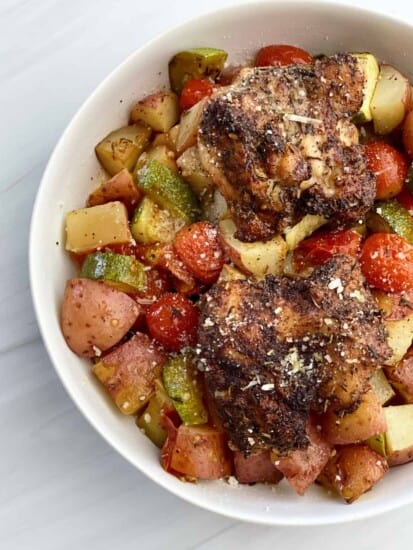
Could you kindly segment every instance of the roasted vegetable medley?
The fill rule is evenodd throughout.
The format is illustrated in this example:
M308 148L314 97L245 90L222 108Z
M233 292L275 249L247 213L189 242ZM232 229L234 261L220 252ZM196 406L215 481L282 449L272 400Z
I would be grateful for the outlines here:
M169 62L170 90L156 92L131 105L128 124L109 133L95 147L96 154L108 177L85 198L86 206L66 214L66 247L78 269L78 276L67 281L61 311L61 327L68 346L79 356L90 358L92 371L122 413L135 417L137 426L160 450L160 462L167 471L185 481L225 479L232 483L280 483L284 478L300 496L315 482L351 503L379 482L389 469L413 460L413 99L409 79L396 68L378 61L372 52L341 52L329 57L288 45L272 45L261 48L246 66L232 66L225 50L198 47L177 53Z

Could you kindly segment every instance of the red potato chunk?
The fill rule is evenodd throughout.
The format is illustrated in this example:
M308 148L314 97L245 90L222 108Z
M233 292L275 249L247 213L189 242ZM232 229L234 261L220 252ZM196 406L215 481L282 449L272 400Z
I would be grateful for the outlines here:
M386 374L391 384L401 396L406 403L413 404L413 352L409 352L402 360L393 367L386 367Z
M161 463L165 470L179 477L183 477L190 480L199 479L209 480L222 478L231 475L233 469L232 456L227 444L227 439L224 432L216 428L204 425L200 426L187 426L183 424L178 426L176 420L165 414L161 419L161 426L167 430L168 435L161 452Z
M155 380L161 376L162 367L167 362L167 357L164 353L146 334L136 333L132 338L102 358L102 360L94 365L92 369L95 375L103 385L113 399L115 403L123 414L133 414L140 410L147 402L155 390Z
M335 491L349 503L352 503L364 493L370 490L376 483L380 481L388 470L388 465L386 459L374 451L366 444L341 446L331 458L319 478L319 482L327 488Z
M323 417L321 422L324 434L327 440L333 445L339 444L340 445L360 442L368 439L368 438L385 432L387 428L387 424L384 415L382 407L375 393L371 389L363 395L359 407L353 412L340 417L334 411L328 411Z
M269 483L276 484L283 478L283 474L276 468L271 460L270 453L268 450L245 457L243 453L239 452L234 452L234 460L235 476L239 483L245 484L258 483Z
M135 301L126 294L101 282L79 278L74 278L67 281L61 311L61 323L63 334L69 347L78 355L86 357L94 357L107 350L119 342L135 322L139 313L139 308Z
M120 201L124 203L130 213L132 213L142 196L142 192L138 189L133 180L132 176L128 170L124 168L110 179L101 185L90 194L87 200L87 207L90 207L99 205L114 201Z
M289 483L296 492L300 495L304 495L307 490L317 478L327 463L329 459L331 451L331 445L323 437L320 432L313 424L309 423L307 433L310 443L307 449L293 451L287 456L278 456L273 450L271 453L271 458L276 468L283 473Z

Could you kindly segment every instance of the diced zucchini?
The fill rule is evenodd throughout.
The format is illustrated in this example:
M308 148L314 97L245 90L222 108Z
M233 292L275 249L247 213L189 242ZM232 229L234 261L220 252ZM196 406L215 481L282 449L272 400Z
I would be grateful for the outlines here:
M169 91L158 92L147 97L138 102L134 107L131 112L130 118L131 122L136 122L140 121L148 125L156 131L163 132L169 131L179 120L179 105L178 98L175 93Z
M413 219L407 210L396 200L389 200L377 202L369 213L367 219L367 224L370 229L375 232L386 233L396 233L408 242L413 245Z
M136 172L137 184L155 203L167 210L175 217L184 220L185 223L191 223L197 220L199 213L199 205L196 197L189 185L184 180L161 163L153 159L148 165Z
M362 124L371 121L373 117L370 108L370 104L377 82L379 75L379 66L375 56L370 53L353 53L352 55L357 58L359 65L363 71L365 76L365 82L363 92L363 102L358 113L352 118L354 122Z
M172 242L176 234L184 224L183 220L174 218L169 211L161 208L153 200L148 197L144 197L134 214L131 225L131 231L133 236L136 241L144 244L165 243Z
M378 434L367 439L367 444L376 452L381 455L385 457L386 455L386 443L385 434Z
M112 176L116 174L125 167L131 172L134 168L139 156L147 145L151 134L151 129L147 126L139 123L130 125L117 129L109 134L94 148L98 159L105 170Z
M188 81L195 78L203 78L207 77L216 78L223 68L228 55L224 50L214 48L207 47L203 48L194 48L179 52L173 57L169 63L169 76L171 87L175 92L180 93Z
M188 425L203 424L207 422L208 418L208 414L202 400L202 396L196 375L196 370L187 356L178 356L173 358L164 366L163 373L163 380L165 388L183 422Z
M72 211L67 214L66 219L66 250L80 254L94 251L108 245L115 244L124 244L132 242L132 236L129 227L128 214L125 205L118 201L113 201L105 204Z
M160 380L155 380L155 394L150 399L147 407L141 416L138 417L136 423L138 427L144 431L146 435L157 447L161 448L166 440L167 432L160 425L160 420L163 407L172 407L172 403L167 394Z
M125 292L133 292L137 290L145 290L146 286L146 276L143 264L131 256L109 252L96 252L88 255L82 265L81 274L82 277L96 280L104 280L119 289Z
M201 163L197 147L193 146L186 150L177 160L177 164L181 172L183 178L190 183L191 187L198 197L203 197L205 193L213 187L213 183L208 173L204 169Z

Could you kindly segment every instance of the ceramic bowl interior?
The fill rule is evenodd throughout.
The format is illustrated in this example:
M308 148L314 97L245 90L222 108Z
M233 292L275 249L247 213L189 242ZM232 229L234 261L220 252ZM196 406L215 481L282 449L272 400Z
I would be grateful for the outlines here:
M276 43L296 44L313 53L331 54L340 51L372 51L382 60L395 65L409 77L413 77L413 28L402 22L362 10L326 2L275 1L228 8L198 18L169 31L137 51L118 67L93 93L76 115L58 143L48 165L38 192L32 219L30 247L30 268L33 299L42 336L51 359L67 391L87 419L114 448L137 468L166 489L199 506L238 519L267 524L290 525L326 524L365 518L413 501L413 464L393 469L381 483L351 506L346 505L320 488L313 487L304 498L295 495L284 480L274 489L264 486L231 486L223 481L193 484L183 483L163 471L159 464L159 451L137 429L132 418L123 416L113 407L91 375L88 362L75 356L66 345L59 327L59 309L66 280L76 272L64 247L63 227L65 214L72 209L82 207L100 172L94 153L94 145L110 131L126 123L131 105L144 95L168 84L167 62L177 51L190 47L210 45L223 48L229 52L229 64L235 64L248 58L261 46Z

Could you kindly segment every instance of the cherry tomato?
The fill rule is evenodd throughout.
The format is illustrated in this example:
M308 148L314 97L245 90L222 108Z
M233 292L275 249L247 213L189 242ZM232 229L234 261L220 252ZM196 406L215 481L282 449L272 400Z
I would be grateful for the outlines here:
M193 79L188 81L181 93L180 100L180 106L183 111L189 109L205 97L209 97L213 92L217 86L208 80L204 79Z
M309 53L302 49L291 45L272 45L261 48L258 52L255 61L255 66L282 66L296 64L303 64L312 63L314 59Z
M361 235L354 230L350 229L333 232L323 232L302 241L295 250L293 255L294 263L296 270L300 271L309 266L321 265L335 254L344 254L352 257L356 257L360 249Z
M147 326L150 334L159 342L171 351L179 351L182 347L196 344L198 317L198 310L188 298L180 294L170 293L166 293L147 309L146 318Z
M224 263L224 256L223 251L219 242L217 228L212 224L205 221L201 221L185 227L180 230L177 235L174 242L174 249L179 258L193 275L202 282L208 284L212 284L217 280Z
M365 145L365 152L367 159L367 164L369 169L377 175L377 184L376 199L388 199L397 195L402 189L408 170L408 164L404 156L395 148L388 144L383 142L370 142Z
M411 191L405 187L403 187L402 191L395 197L398 202L408 210L409 214L413 216L413 195Z
M376 233L367 238L363 245L360 257L360 262L361 268L366 279L369 284L387 292L399 292L413 288L413 247L402 238L396 234Z
M406 152L411 159L413 159L413 109L407 115L403 124L403 130L402 134L403 140L403 144Z

